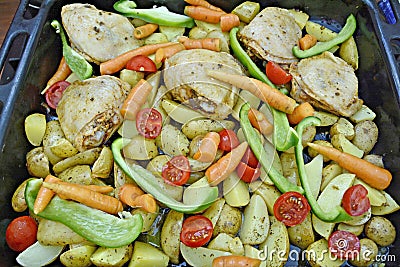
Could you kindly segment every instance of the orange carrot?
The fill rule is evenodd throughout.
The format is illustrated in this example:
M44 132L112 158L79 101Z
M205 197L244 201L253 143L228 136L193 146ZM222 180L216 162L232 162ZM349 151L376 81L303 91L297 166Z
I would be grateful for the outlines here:
M113 197L96 192L76 184L62 183L64 184L56 183L52 183L44 182L43 186L53 191L58 194L60 194L67 198L81 203L85 205L93 208L98 209L111 214L116 214L124 209L123 208L122 203L117 199Z
M218 133L214 132L208 132L202 140L199 147L198 151L193 155L193 159L197 160L201 162L210 162L214 161L218 148L220 141L220 136Z
M263 101L267 103L272 107L276 109L286 113L291 114L296 106L296 101L278 90L256 79L245 76L210 70L207 74L211 77L216 79L233 85L239 88L246 90L250 92L259 98Z
M152 195L148 194L144 194L137 197L133 200L133 204L132 207L136 207L140 208L145 211L151 213L155 213L157 210L157 205L156 201Z
M355 175L371 186L377 189L382 190L386 189L389 185L392 179L392 174L387 170L383 168L377 166L365 160L359 158L348 153L342 152L337 149L330 147L320 145L313 143L308 143L309 147L315 150L319 153L338 163L342 167Z
M37 214L45 209L55 194L53 191L43 186L41 186L39 190L36 198L34 203L34 207L33 210L35 214ZM47 182L56 182L61 181L60 179L52 175L47 175L44 181Z
M317 38L309 34L307 34L299 40L299 43L300 49L305 50L306 50L314 46L317 42Z
M224 12L223 10L218 7L215 6L211 4L205 0L183 0L187 3L194 6L200 6L205 7L209 9L217 11Z
M123 69L131 58L137 55L141 55L148 56L155 53L159 48L168 46L174 43L170 42L167 42L169 43L163 43L146 45L126 52L112 59L107 61L100 64L100 71L101 75L112 74L117 72Z
M247 142L243 142L238 146L222 157L215 163L210 166L206 171L205 174L211 186L215 186L227 178L231 173L235 171L236 168L240 162L242 158L245 153L248 146Z
M231 30L232 28L237 27L240 25L240 21L239 17L235 14L231 13L227 14L225 14L221 16L220 21L220 25L221 29L223 32L227 32Z
M230 255L228 256L221 256L214 258L212 263L212 267L256 267L260 266L261 262L261 260L244 256L236 255Z
M273 125L271 124L263 113L253 108L251 108L248 114L248 117L252 126L259 130L261 134L265 135L269 135L273 130Z
M313 116L315 111L314 112L314 108L308 102L304 102L297 106L296 107L293 112L292 114L287 114L287 117L291 125L292 124L297 124L303 119L309 116Z
M65 80L72 72L68 65L67 64L64 57L62 57L59 64L58 68L51 78L48 80L46 88L40 93L43 94L44 94L50 86L52 86L54 83Z
M184 45L180 43L176 43L166 47L160 48L156 51L155 56L155 62L158 63L166 61L164 60L172 56L180 51L185 50L185 46Z
M109 186L93 185L79 185L81 186L96 192L104 194L111 193L114 189L113 187Z
M194 19L210 23L212 23L216 24L220 22L220 17L226 13L224 12L214 10L201 6L185 6L184 13L186 15L193 18Z
M136 120L136 116L139 111L144 103L146 102L147 98L152 90L152 86L150 83L143 79L141 79L131 90L124 102L122 106L120 111L122 116L125 118L123 119L132 120Z
M180 36L182 37L179 37L178 41L183 44L186 49L206 49L218 52L221 51L221 40L218 38L209 38L191 39L185 36Z
M134 37L137 39L141 39L147 37L153 33L158 29L158 25L157 24L149 23L135 28L134 33Z
M122 203L123 203L130 206L134 206L133 200L137 197L144 194L144 191L143 191L137 186L133 184L127 183L120 187L118 194L118 197Z

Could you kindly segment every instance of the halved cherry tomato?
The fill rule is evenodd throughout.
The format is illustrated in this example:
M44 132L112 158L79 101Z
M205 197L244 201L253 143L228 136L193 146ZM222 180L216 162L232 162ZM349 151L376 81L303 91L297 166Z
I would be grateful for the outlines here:
M142 72L156 72L157 70L157 68L154 62L149 57L142 55L138 55L133 57L127 62L126 67L127 69Z
M253 168L257 168L259 166L259 162L256 157L252 151L250 147L248 147L244 155L241 160L241 161L245 163L251 167Z
M359 216L368 211L371 205L368 196L368 192L366 188L362 185L361 184L357 184L347 189L343 196L342 201L342 205L346 212L352 216Z
M301 223L305 219L311 208L306 198L301 194L297 192L290 191L283 194L275 201L273 209L274 210L274 214L277 220L281 221L287 226L293 226Z
M243 162L240 162L236 169L236 172L240 178L242 180L247 183L253 182L254 181L260 177L261 172L259 167L254 168Z
M234 148L238 146L240 143L237 136L235 132L229 129L225 129L219 132L220 138L219 149L229 152L230 151Z
M51 108L56 109L64 91L70 84L69 82L65 81L58 81L48 88L45 93L45 98L47 103Z
M271 61L269 61L266 66L266 73L267 77L271 80L271 82L277 85L282 85L288 83L292 78L292 76L283 69L280 66L280 65Z
M173 185L177 185L177 186L185 184L188 180L190 176L190 165L188 160L185 156L181 155L177 156L175 156L171 159L163 166L162 171L162 176L166 182Z
M332 254L340 259L356 259L359 254L361 245L358 237L354 234L347 231L340 230L333 232L330 236L328 240L328 244L329 250Z
M6 241L8 245L11 249L15 251L20 252L24 250L36 242L37 238L36 239L37 233L37 226L36 222L32 217L28 216L22 216L18 217L11 221L6 230Z
M180 238L181 242L190 247L198 247L202 246L207 243L211 239L213 231L213 226L211 220L206 217L202 215L195 215L189 217L185 219L182 225L182 229L180 234Z
M151 108L145 108L141 110L137 113L136 120L136 127L140 135L144 136L146 138L154 139L161 133L162 125L162 116L160 112L155 109Z

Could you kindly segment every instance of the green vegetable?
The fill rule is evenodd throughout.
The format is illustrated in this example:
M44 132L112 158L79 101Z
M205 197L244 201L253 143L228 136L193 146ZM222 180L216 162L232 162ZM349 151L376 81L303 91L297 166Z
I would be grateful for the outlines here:
M55 28L56 32L59 33L62 41L63 49L63 55L67 64L70 68L72 72L78 76L80 80L86 79L92 76L93 70L92 66L86 61L84 57L83 57L75 51L68 45L64 31L61 24L56 20L51 21L51 27Z
M143 190L152 195L159 201L174 210L184 213L194 213L202 211L210 206L218 197L218 188L216 187L205 186L197 188L199 197L197 203L187 204L183 203L176 200L164 192L157 182L153 174L139 165L135 164L128 164L122 156L121 150L130 140L119 138L113 142L111 146L115 161L122 170L140 186Z
M299 140L295 148L295 152L296 162L301 183L304 189L304 193L311 207L312 211L317 217L323 221L328 222L341 222L353 219L341 206L336 206L336 209L331 210L328 212L322 210L320 206L317 202L312 193L312 192L307 175L304 164L303 153L303 146L301 141L302 135L304 129L310 126L320 126L320 120L316 117L311 116L302 120L297 126L296 130L298 134Z
M164 6L148 9L136 9L136 5L133 1L127 0L120 0L113 5L115 10L121 13L125 16L135 18L141 19L147 22L154 23L163 26L183 27L192 28L194 25L194 20L188 16L175 13L170 11Z
M264 149L260 139L258 135L252 126L248 118L248 113L250 109L250 104L246 103L241 107L240 114L240 124L247 141L254 154L270 178L278 189L280 191L283 193L290 191L295 191L301 193L305 192L302 188L292 183L278 172L273 166L270 166L266 157L266 153Z
M345 25L339 33L332 39L328 41L322 42L318 42L317 44L310 48L306 50L301 50L298 46L294 46L292 50L294 55L299 58L305 58L320 54L325 51L329 50L335 46L344 42L352 36L355 31L356 27L356 21L355 17L351 14L347 19Z
M96 209L91 208L79 203L62 199L57 196L55 196L44 210L37 215L43 218L59 222L67 226L86 239L100 246L107 247L119 247L127 245L133 242L141 232L143 221L141 215L138 214L134 215L128 214L129 216L121 219L117 217ZM42 184L42 179L32 179L27 182L25 193L25 200L30 210L33 211L33 206L39 190Z

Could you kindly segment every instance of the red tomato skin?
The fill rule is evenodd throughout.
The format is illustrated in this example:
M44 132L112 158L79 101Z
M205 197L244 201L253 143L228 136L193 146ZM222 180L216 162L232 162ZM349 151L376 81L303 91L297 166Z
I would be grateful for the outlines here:
M33 244L37 241L37 226L36 222L32 217L28 216L22 216L18 217L11 221L6 230L6 241L8 245L11 249L15 251L20 252L24 250Z
M61 100L62 96L62 95L65 90L70 84L69 82L65 81L59 81L55 83L46 90L45 95L46 102L51 108L56 109L60 100Z
M222 151L230 152L233 148L237 147L240 143L237 136L235 132L229 129L225 129L219 132L220 138L219 149L224 150Z
M299 224L304 221L309 212L310 212L311 208L306 198L301 194L297 192L290 191L283 194L275 201L273 209L274 215L278 220L283 222L287 226L293 226ZM300 201L301 206L296 202Z
M279 64L269 61L266 66L266 74L268 78L269 78L271 82L277 85L282 85L287 83L292 80L292 76L279 66Z
M139 134L145 137L145 138L154 139L161 133L162 127L162 116L160 112L155 109L151 108L145 108L141 110L137 113L136 120L136 127L137 129Z
M259 167L254 168L243 162L240 162L236 169L236 172L240 179L247 183L253 182L254 181L260 177L261 171Z
M361 246L359 240L357 236L350 232L341 230L337 230L330 235L328 239L328 246L330 253L339 258L340 259L355 259L359 254Z
M259 166L259 162L255 155L254 154L250 147L248 147L244 155L241 160L241 161L245 163L251 167L253 168L257 168Z
M178 186L183 185L187 182L190 177L190 165L188 160L185 156L181 155L179 156L175 156L164 165L162 169L162 176L166 183Z
M155 64L149 57L142 55L138 55L133 57L127 62L126 67L127 69L136 71L141 72L156 72L157 70L157 68Z
M352 186L346 190L343 196L342 201L342 205L345 210L349 215L354 216L359 216L363 214L368 211L371 206L370 201L368 197L368 192L366 188L362 185L361 184L357 184L357 185Z
M212 236L213 230L213 226L211 220L206 217L202 215L195 215L189 217L185 219L182 225L182 229L180 234L180 238L181 242L190 247L199 247L204 245L209 242Z

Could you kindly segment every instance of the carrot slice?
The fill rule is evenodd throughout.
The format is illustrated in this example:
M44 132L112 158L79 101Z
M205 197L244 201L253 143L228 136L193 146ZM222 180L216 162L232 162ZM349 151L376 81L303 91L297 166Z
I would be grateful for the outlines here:
M220 141L220 136L218 133L214 132L208 132L202 140L199 147L198 151L193 155L193 159L197 160L201 162L212 162L215 158L218 148Z
M311 104L307 102L305 102L295 107L292 114L287 114L287 117L291 125L292 124L297 124L303 119L309 116L313 116L315 111Z
M228 267L232 266L237 267L256 267L260 266L261 262L261 260L244 256L238 255L231 255L227 256L220 256L215 258L212 263L212 267Z
M122 116L127 120L131 120L135 121L137 113L138 113L147 100L147 98L152 90L152 86L150 83L143 79L141 79L131 90L124 102L120 110Z

